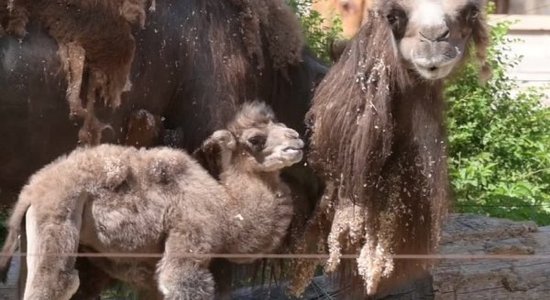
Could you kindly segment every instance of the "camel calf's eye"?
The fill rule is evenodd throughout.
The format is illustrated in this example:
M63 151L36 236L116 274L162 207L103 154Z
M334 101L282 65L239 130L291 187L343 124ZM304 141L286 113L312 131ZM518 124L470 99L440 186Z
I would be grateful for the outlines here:
M263 135L255 135L257 136L253 136L248 139L248 143L257 150L260 150L264 146L266 141L266 137Z

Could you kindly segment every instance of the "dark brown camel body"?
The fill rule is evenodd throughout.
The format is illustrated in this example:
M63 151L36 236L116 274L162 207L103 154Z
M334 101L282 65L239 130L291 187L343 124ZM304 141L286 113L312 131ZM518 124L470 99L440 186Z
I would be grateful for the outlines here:
M301 61L275 62L267 45L256 45L262 53L250 53L255 46L244 43L241 34L242 22L240 16L242 9L238 1L181 1L169 0L156 3L155 12L148 13L145 30L135 29L136 50L131 73L132 89L123 95L122 104L116 109L107 108L98 103L95 108L95 115L102 124L89 124L98 127L109 125L102 133L101 142L152 144L163 144L183 148L191 152L208 136L228 122L242 101L262 99L272 107L281 121L300 132L304 132L303 118L308 108L314 84L323 76L326 69L306 53ZM69 108L66 98L66 81L57 52L58 47L42 26L31 20L27 28L28 33L22 41L9 36L0 37L0 172L0 201L5 206L11 206L23 184L32 173L56 157L75 149L82 120L69 120ZM128 138L128 124L136 112L140 123L148 123L139 114L146 111L166 129L163 134L147 137L145 143L142 136ZM81 266L80 276L99 277L86 267L88 261L79 259L76 264ZM81 285L81 292L97 292L96 281L87 281L92 286ZM259 33L266 41L268 33L273 34L277 29L265 25ZM301 34L295 23L283 32ZM306 182L311 182L312 176L307 176ZM317 193L314 187L310 192ZM148 127L141 130L150 131Z
M164 127L170 130L165 137L166 142L160 137L153 142L157 144L167 143L192 151L214 130L225 124L241 102L258 98L265 99L281 117L281 121L304 133L303 117L308 108L314 81L321 78L325 69L312 58L306 55L303 63L290 63L283 72L273 69L268 52L264 56L265 62L260 69L256 58L248 56L241 38L232 35L240 29L237 9L227 1L162 1L157 4L155 13L149 13L145 30L135 30L137 49L131 74L133 89L124 95L121 107L115 110L96 105L96 113L98 120L113 127L103 129L101 142L124 143L127 132L127 123L132 113L142 109L161 117ZM0 37L0 140L0 198L4 204L13 203L10 192L17 193L22 184L31 173L60 154L72 150L77 144L77 137L82 121L69 119L69 109L65 99L66 82L57 54L57 45L37 23L31 23L27 29L29 33L21 42L9 36ZM226 22L232 16L233 23Z

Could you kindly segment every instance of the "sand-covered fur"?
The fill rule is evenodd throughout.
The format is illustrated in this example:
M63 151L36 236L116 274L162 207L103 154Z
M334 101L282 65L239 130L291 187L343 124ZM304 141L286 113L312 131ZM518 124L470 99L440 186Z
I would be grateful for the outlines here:
M468 50L473 44L483 67L488 36L483 14L484 1L478 0L386 0L376 1L365 24L317 89L308 118L312 127L310 160L327 182L325 195L318 208L316 218L311 221L313 232L321 232L330 254L325 270L336 271L341 265L341 255L347 253L360 253L355 270L362 278L367 294L382 293L404 281L409 281L423 274L429 262L425 260L395 260L392 256L398 254L431 254L438 245L441 223L446 211L448 200L448 189L444 122L443 81L459 68L468 55Z
M292 218L293 208L289 190L279 177L280 170L301 160L303 143L296 132L275 121L272 111L262 103L246 104L226 130L216 131L203 145L207 152L215 148L221 171L219 182L212 177L193 159L183 151L167 148L141 149L112 145L104 145L88 148L80 148L48 165L33 175L22 191L9 222L10 232L2 252L6 255L13 254L23 218L26 214L28 252L42 254L28 256L28 276L24 299L69 299L79 286L78 275L74 268L75 258L65 255L77 252L79 244L89 251L127 253L163 253L162 259L126 257L90 259L91 263L113 277L137 287L147 299L212 299L214 292L214 282L208 270L209 258L192 258L181 256L186 254L239 253L272 252L280 243L286 232ZM10 256L3 256L0 265L3 272L7 271ZM153 288L151 282L158 282Z

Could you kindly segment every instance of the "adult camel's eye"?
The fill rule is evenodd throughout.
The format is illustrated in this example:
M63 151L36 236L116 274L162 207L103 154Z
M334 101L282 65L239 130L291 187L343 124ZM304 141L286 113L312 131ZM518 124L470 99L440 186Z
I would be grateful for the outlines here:
M406 14L405 13L402 9L398 8L392 8L386 16L388 21L391 25L395 25L402 21L406 18Z
M392 8L386 16L388 22L392 28L392 30L397 39L400 39L404 34L405 29L407 22L407 16L405 12L400 8Z
M387 15L387 19L391 26L392 25L393 25L399 21L399 16L397 14L391 13Z

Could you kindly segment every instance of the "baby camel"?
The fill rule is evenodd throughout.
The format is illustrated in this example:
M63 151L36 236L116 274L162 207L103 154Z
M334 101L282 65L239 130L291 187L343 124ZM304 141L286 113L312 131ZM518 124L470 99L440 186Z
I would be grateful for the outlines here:
M244 106L226 130L218 130L203 144L203 148L217 155L221 173L218 182L192 158L182 151L167 148L143 149L111 145L102 145L91 148L78 149L46 166L31 177L29 182L23 189L9 221L9 232L0 263L0 271L7 271L10 256L14 253L22 221L25 214L28 245L28 275L24 299L69 299L79 285L77 272L74 268L75 258L66 255L77 251L79 245L100 253L162 253L162 257L118 257L98 258L91 261L109 274L134 286L143 288L156 281L158 290L149 290L147 298L184 299L212 299L214 292L214 282L208 270L209 258L188 255L210 253L253 253L273 251L285 235L292 217L293 209L289 188L280 180L279 171L302 160L303 143L297 132L275 121L272 111L263 104L255 102Z

